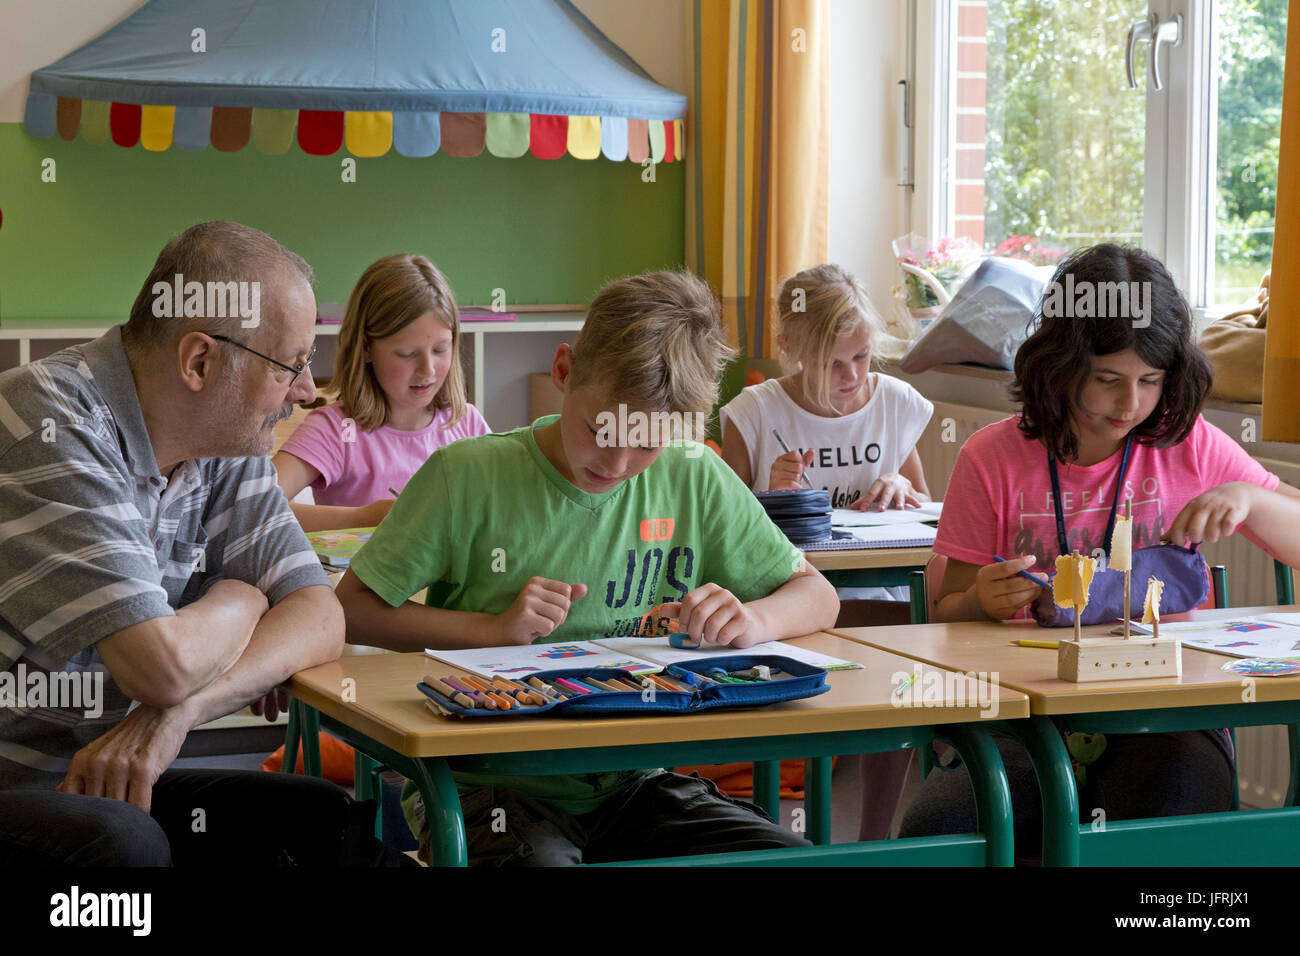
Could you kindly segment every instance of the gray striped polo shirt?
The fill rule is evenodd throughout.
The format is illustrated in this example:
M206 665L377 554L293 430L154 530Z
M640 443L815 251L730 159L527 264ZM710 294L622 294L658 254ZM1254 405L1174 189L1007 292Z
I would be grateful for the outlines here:
M64 776L71 755L124 717L131 702L114 683L95 649L96 642L134 624L165 615L198 599L219 578L237 579L260 588L273 606L297 589L329 582L277 484L274 470L266 457L210 458L183 461L167 479L159 472L117 326L99 339L0 374L0 789L55 787Z

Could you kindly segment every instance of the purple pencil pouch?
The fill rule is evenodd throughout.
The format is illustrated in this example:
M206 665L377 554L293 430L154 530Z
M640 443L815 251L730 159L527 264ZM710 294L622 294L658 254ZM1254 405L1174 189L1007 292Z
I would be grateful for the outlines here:
M1154 577L1164 582L1160 606L1161 614L1173 614L1191 610L1203 604L1209 593L1208 566L1203 555L1195 548L1189 549L1170 544L1135 549L1132 553L1132 569L1130 575L1130 611L1134 618L1140 617L1149 578ZM1089 591L1089 600L1081 620L1082 625L1104 624L1123 617L1123 572L1108 569L1095 572ZM1075 610L1056 606L1051 588L1045 588L1031 606L1031 613L1041 627L1073 627Z

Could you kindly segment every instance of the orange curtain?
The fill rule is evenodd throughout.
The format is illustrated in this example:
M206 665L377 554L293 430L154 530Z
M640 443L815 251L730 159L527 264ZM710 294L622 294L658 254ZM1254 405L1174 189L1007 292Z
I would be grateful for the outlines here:
M728 332L745 357L758 358L775 355L772 305L784 277L827 259L829 113L829 0L694 0L692 11L692 127L696 138L687 160L687 256L689 265L720 292Z
M1298 257L1300 246L1300 29L1288 29L1287 36L1275 224L1274 250L1264 368L1262 436L1264 441L1300 442L1300 268L1286 260ZM1291 0L1288 9L1288 25L1300 25L1300 0Z

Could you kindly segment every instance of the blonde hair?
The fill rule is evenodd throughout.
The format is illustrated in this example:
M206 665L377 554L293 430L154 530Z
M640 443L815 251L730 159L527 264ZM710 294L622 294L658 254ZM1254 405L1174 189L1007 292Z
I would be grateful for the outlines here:
M603 287L591 304L573 351L572 387L599 385L608 388L608 398L642 410L706 414L716 405L720 377L727 361L734 355L721 326L719 304L708 284L687 271L657 271L618 280Z
M339 335L339 348L330 390L361 430L368 431L380 427L388 415L388 403L370 364L365 360L365 351L372 343L396 334L424 314L434 312L452 332L451 364L444 383L430 403L430 409L449 409L451 414L443 428L450 428L461 420L466 410L466 394L460 359L460 328L458 308L446 277L425 257L413 254L399 254L378 259L364 271L352 291Z
M862 284L855 276L838 265L823 264L798 272L783 283L778 300L778 330L783 339L782 364L787 374L803 371L802 389L809 402L821 408L830 408L830 378L827 373L836 343L840 337L854 333L865 327L869 330L869 345L874 353L884 330L884 322L871 303ZM818 369L816 393L811 388L809 369ZM873 365L879 356L873 354Z

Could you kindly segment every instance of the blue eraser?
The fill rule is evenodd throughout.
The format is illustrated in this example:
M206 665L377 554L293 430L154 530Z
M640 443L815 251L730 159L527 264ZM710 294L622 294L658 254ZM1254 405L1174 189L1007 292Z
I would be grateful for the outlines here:
M698 648L701 642L688 634L680 633L673 633L668 636L669 642L671 647L682 649L691 649Z

